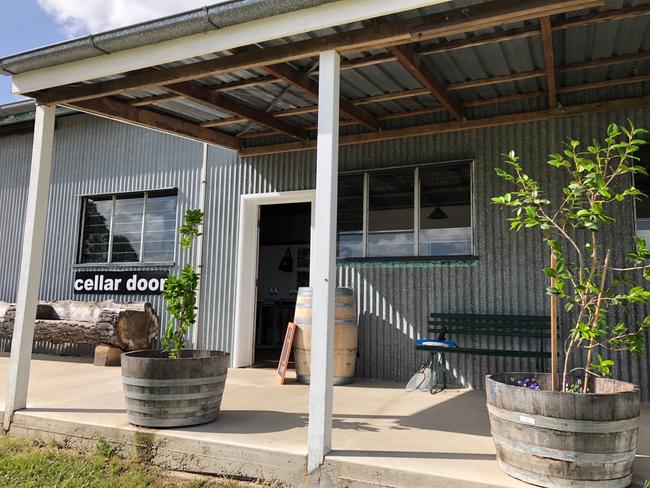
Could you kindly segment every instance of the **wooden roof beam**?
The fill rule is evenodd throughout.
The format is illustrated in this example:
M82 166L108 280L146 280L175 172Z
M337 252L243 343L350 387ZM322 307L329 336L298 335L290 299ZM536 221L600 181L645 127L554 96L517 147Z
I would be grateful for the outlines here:
M238 116L243 117L296 138L304 141L308 139L307 133L302 129L278 119L267 113L242 103L235 99L226 95L214 92L207 88L193 82L183 82L163 86L167 90L203 105Z
M502 96L486 99L482 99L463 103L463 108L478 107L493 104L524 100L546 96L546 91L540 90L541 91L530 92L522 94ZM391 113L379 116L378 121L385 121L446 112L446 110L442 107L438 106L434 107ZM264 137L280 134L276 131L265 131L263 132L252 132L238 136L242 139L250 139L258 137ZM339 122L341 127L355 125L359 125L357 121L348 120ZM304 128L309 131L317 130L317 124L310 124Z
M182 136L192 139L236 150L240 148L241 144L239 140L232 136L218 131L201 127L191 122L168 115L141 108L134 107L128 104L109 98L97 98L97 99L65 103L68 107L88 113L148 128L178 136Z
M404 45L389 47L388 49L422 86L427 89L446 110L457 120L461 120L464 118L462 106L455 96L450 93L418 55L413 50L410 46Z
M438 78L436 74L428 67L411 46L404 44L405 45L390 46L386 48L395 58L418 82L424 88L457 120L461 120L464 118L462 106L458 100L449 92ZM369 27L375 24L381 25L383 22L369 20L362 23Z
M228 118L220 119L203 122L199 124L202 127L217 127L243 123L248 121L248 119L244 117L232 117ZM276 134L281 132L275 131Z
M317 82L310 78L308 74L302 72L292 66L288 63L277 63L264 66L263 69L278 79L282 80L294 87L305 92L318 100L319 92L319 86ZM345 99L341 97L339 103L340 111L374 131L379 130L379 123L374 116L357 107ZM253 50L260 50L262 49L254 46L250 46L245 48L231 50L232 54Z
M182 99L182 96L176 94L168 93L157 95L136 99L128 100L128 104L132 106L139 107L155 104L162 102L174 100Z
M623 110L633 108L650 106L650 96L642 96L640 97L627 98L563 107L549 108L532 112L518 113L465 121L455 121L420 125L411 127L387 130L376 133L362 133L341 136L339 142L341 146L407 138L476 129L548 120L565 117L593 113ZM313 149L315 148L315 140L307 143L286 143L273 145L244 147L240 153L243 157L290 152Z
M306 92L318 100L318 83L311 79L307 74L303 73L286 63L269 65L264 67L265 70L292 85ZM349 101L341 97L339 106L340 112L359 122L374 131L379 130L379 123L375 117L369 113L359 108Z
M345 52L357 52L373 48L412 43L417 41L463 33L513 22L523 21L583 8L602 5L603 0L529 0L525 2L509 0L494 0L490 2L455 9L422 17L417 17L330 35L232 55L163 69L144 69L120 78L89 84L62 86L49 89L39 93L31 93L40 103L51 104L95 98L119 93L132 89L150 87L190 80L209 75L216 75L245 69L260 68L266 65L317 56L321 51L335 49Z
M556 72L561 73L595 68L629 62L641 61L650 59L650 51L649 51L587 61L556 67ZM453 91L495 84L519 81L546 76L545 70L534 70L527 72L466 81L447 85L447 89ZM426 88L408 90L350 100L354 105L362 105L385 102L426 95L430 92ZM270 113L275 117L281 118L318 112L316 105L280 111ZM227 125L231 123L240 123L242 119L221 119L204 123L203 126L216 126ZM599 82L597 87L604 83L608 86L617 84L636 83L636 77L622 79L608 80L604 82ZM564 93L586 89L577 87L590 87L592 84L556 88L558 93ZM463 108L477 106L488 103L490 99L463 103ZM509 97L513 99L519 99L520 97L529 98L530 93L525 93L500 98L504 101ZM436 111L445 111L440 107L436 107ZM541 96L542 92L537 91L535 96ZM378 120L385 120L381 115Z
M557 101L556 69L555 65L553 47L552 30L551 21L549 16L545 16L540 18L541 29L544 53L546 68L546 74L548 97L548 103L550 107L557 107Z

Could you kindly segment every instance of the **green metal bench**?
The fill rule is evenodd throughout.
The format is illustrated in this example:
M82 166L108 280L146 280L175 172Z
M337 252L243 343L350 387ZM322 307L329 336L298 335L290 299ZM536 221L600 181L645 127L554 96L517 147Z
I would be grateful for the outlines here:
M430 345L417 345L415 349L429 352L433 364L436 354L440 354L444 363L444 354L458 354L509 357L528 357L536 359L537 369L542 373L545 369L544 360L551 358L551 353L545 348L550 339L550 316L481 315L477 314L461 314L431 313L428 325L429 338L451 339L447 336L486 336L522 338L529 339L536 343L536 348L528 350L521 350L465 347L461 345L454 347L449 347ZM446 375L443 368L443 390L446 386Z

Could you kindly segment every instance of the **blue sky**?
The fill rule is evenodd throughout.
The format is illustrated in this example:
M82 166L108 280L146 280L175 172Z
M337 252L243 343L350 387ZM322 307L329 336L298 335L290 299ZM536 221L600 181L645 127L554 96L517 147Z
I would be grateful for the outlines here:
M176 13L210 4L219 3L224 0L2 0L2 28L0 28L0 58L9 55L77 37ZM20 99L11 94L10 77L0 76L0 105Z
M2 4L4 22L0 34L0 57L64 40L68 37L53 18L44 12L38 5L36 0L10 0ZM19 99L11 94L10 77L0 76L0 104L7 103Z

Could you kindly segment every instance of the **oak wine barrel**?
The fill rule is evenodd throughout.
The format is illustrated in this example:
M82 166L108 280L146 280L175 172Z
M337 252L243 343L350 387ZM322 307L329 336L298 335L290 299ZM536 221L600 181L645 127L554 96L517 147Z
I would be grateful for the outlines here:
M352 288L336 288L335 303L334 353L333 372L333 385L341 385L351 383L355 372L357 352L358 331L356 303ZM298 382L309 384L310 378L311 354L312 308L313 290L309 287L301 287L298 292L294 320L297 325L293 347Z
M603 378L590 379L591 394L554 392L550 390L551 375L538 373L501 373L486 376L487 407L499 465L503 471L513 477L538 486L549 487L622 488L631 484L632 468L636 452L640 401L638 388L631 383ZM527 377L536 379L542 390L534 390L513 384Z
M196 425L212 422L218 418L229 362L229 354L222 351L196 350L183 350L179 359L169 359L162 350L143 350L123 354L121 362L122 366L122 379L128 420L131 424L147 427L174 427Z

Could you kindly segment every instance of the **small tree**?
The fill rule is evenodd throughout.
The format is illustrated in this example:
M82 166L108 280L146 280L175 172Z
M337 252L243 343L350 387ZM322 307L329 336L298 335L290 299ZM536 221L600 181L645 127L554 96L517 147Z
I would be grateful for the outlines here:
M543 269L547 276L555 279L555 285L547 289L548 294L557 296L564 304L565 311L575 313L575 322L564 343L565 356L562 385L563 391L588 392L590 375L610 376L614 361L602 357L603 350L628 351L639 354L643 351L643 334L650 326L650 316L646 316L641 322L629 325L623 322L612 323L608 312L616 307L630 308L635 304L646 304L650 298L650 291L640 284L639 275L650 282L650 253L643 238L636 238L636 249L625 256L613 256L612 244L605 244L600 233L602 228L614 222L613 210L627 201L646 197L631 183L633 174L647 174L646 170L636 162L640 159L634 155L645 141L641 138L647 131L633 126L630 122L628 129L611 123L607 130L607 135L602 143L596 140L583 151L579 141L570 140L562 153L550 154L548 164L566 174L568 180L556 205L552 204L538 182L526 173L514 151L509 152L506 160L509 170L496 168L497 174L515 187L514 191L492 198L492 203L511 209L513 216L509 218L511 230L519 231L523 228L541 228L543 238L557 258L556 267ZM569 371L570 359L574 353L583 350L587 352L582 357L584 366ZM582 381L568 383L569 372L582 372Z
M197 270L192 264L192 246L194 239L201 235L200 228L203 222L203 211L196 209L188 209L185 214L185 222L179 229L179 234L181 238L180 246L188 252L188 260L178 276L170 275L167 280L162 295L167 303L166 310L173 319L169 321L161 341L163 349L167 353L169 358L178 358L181 350L186 347L186 338L188 330L196 322L196 293L199 281L199 274Z

